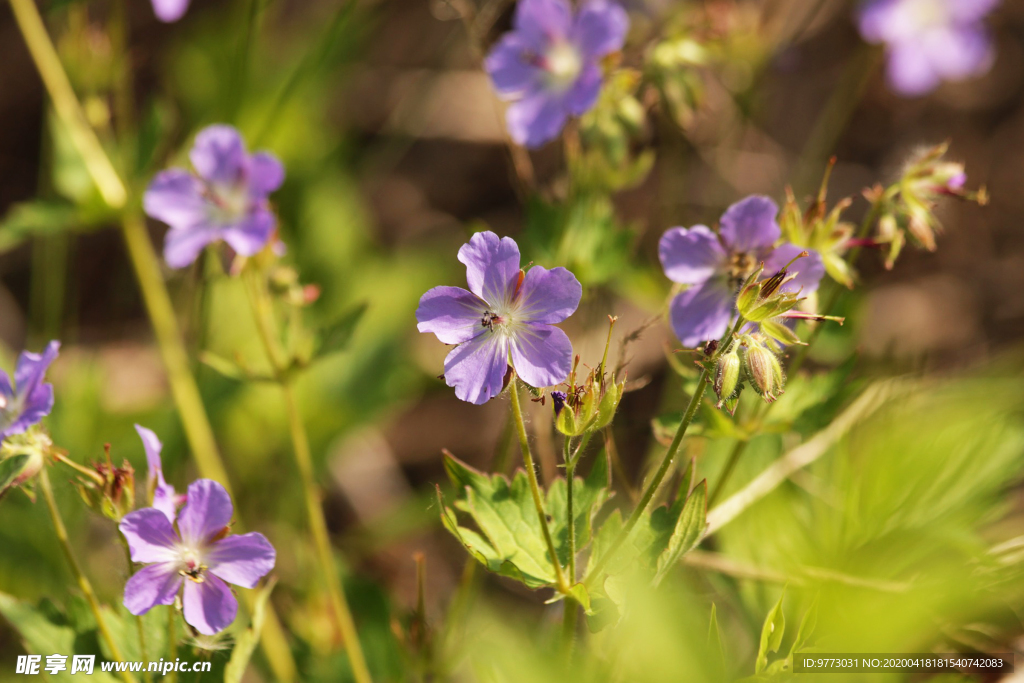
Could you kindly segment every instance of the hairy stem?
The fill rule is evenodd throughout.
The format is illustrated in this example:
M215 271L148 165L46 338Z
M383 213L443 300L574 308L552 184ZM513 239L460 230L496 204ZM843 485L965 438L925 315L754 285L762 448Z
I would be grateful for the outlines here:
M569 560L568 570L570 586L577 581L576 562L576 543L574 501L574 473L577 459L572 457L570 437L566 436L564 440L564 458L566 470L567 490L567 525Z
M41 469L39 475L39 481L54 527L55 532L68 565L95 618L100 635L107 645L111 654L117 662L125 661L109 630L100 605L89 580L84 574L71 545L65 525L54 496L46 464ZM127 683L134 683L135 679L129 672L123 671L122 676Z

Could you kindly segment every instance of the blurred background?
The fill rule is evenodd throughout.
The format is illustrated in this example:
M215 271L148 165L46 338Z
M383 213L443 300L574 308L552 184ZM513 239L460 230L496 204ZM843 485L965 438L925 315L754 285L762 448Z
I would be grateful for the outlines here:
M127 2L128 49L113 44L106 30L112 7L104 1L46 0L41 7L87 113L105 141L113 137L111 83L129 73L138 131L131 141L136 192L159 168L183 163L195 131L215 121L237 124L253 149L269 148L287 165L286 184L273 196L290 262L323 292L309 315L324 322L362 302L368 305L348 348L303 377L299 386L333 535L371 663L383 681L404 679L405 625L416 600L415 552L425 553L427 619L441 625L464 571L465 553L438 525L434 484L445 484L441 449L486 470L508 449L507 399L478 407L463 403L438 379L446 349L431 335L417 334L414 313L420 295L435 284L465 285L456 251L473 231L487 228L518 239L526 262L570 267L587 287L582 309L563 325L586 364L599 363L610 313L619 316L613 353L636 331L624 352L630 384L616 423L618 501L627 501L650 455L662 452L651 420L685 406L680 374L690 373L661 314L670 287L657 262L657 241L667 227L715 222L727 205L753 192L783 201L787 184L803 199L816 191L830 155L836 157L829 198L854 197L850 220L864 215L863 188L894 181L914 150L950 140L950 158L965 163L970 187L988 186L989 206L949 201L938 208L944 230L936 253L907 249L892 271L872 249L858 261L863 286L839 302L847 325L828 329L812 353L808 369L849 390L874 377L909 373L925 383L920 395L881 415L822 470L764 500L715 541L711 549L782 573L773 577L683 576L673 595L687 605L664 619L692 618L706 637L708 603L715 600L739 674L749 675L759 626L786 583L799 563L895 581L910 579L920 562L936 571L930 591L906 597L906 620L878 630L870 646L925 650L939 638L964 643L963 624L988 620L975 638L1022 648L1020 570L982 590L958 554L984 555L983 545L1024 535L1021 494L1024 304L1024 1L1006 0L989 18L998 56L989 74L910 100L895 95L884 84L880 51L860 39L848 0L631 1L631 35L621 63L639 68L649 47L669 36L689 36L709 46L710 58L681 66L662 93L642 91L643 119L620 140L628 172L612 194L573 192L565 175L565 153L556 142L531 154L532 179L517 173L504 131L503 112L479 60L511 20L510 1L458 4L443 0L265 0L250 35L244 29L248 3L196 0L181 22L161 25L143 0ZM164 439L164 472L180 489L196 475L124 245L69 143L59 129L7 4L0 11L0 331L3 367L12 368L17 352L59 337L65 345L51 373L58 401L48 424L55 441L81 463L101 458L105 443L142 473L145 457L131 424L148 425ZM276 604L295 637L307 679L335 680L343 666L302 529L305 523L282 404L274 387L234 382L196 361L194 368L248 526L265 532L278 547ZM222 259L210 254L188 270L166 272L190 349L263 362L240 284L224 276ZM67 580L44 510L16 492L0 505L0 590L24 599L61 599ZM67 477L55 476L58 493L87 570L105 599L117 603L127 568L112 525L84 509ZM485 603L544 624L554 614L540 596L496 578L483 579ZM782 429L754 440L728 488L737 489L800 438ZM896 598L839 583L830 619L842 635L842 607L872 623ZM732 444L709 426L687 446L701 477L716 477ZM558 475L547 407L533 403L530 422L546 481ZM787 428L805 434L826 424L849 394L836 389L814 414L793 406ZM0 663L20 652L17 635L0 620ZM162 243L163 225L149 224L153 241Z

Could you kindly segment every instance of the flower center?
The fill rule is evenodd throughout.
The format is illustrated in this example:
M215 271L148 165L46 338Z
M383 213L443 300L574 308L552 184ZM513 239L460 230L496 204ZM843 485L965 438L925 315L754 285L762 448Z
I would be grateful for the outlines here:
M231 184L225 184L209 185L208 190L208 196L213 205L211 218L218 223L233 223L239 221L247 214L250 203L248 188L243 181Z
M732 254L728 267L730 284L734 286L738 286L743 283L755 268L757 262L752 254L745 252Z
M183 548L181 551L181 568L178 570L180 575L189 579L196 583L201 583L205 582L205 573L208 568L201 560L199 553L197 551Z
M581 55L573 45L566 41L561 41L554 44L544 57L541 65L548 74L548 83L554 90L565 90L574 84L582 70L583 65Z
M906 20L911 24L922 30L943 26L949 22L949 13L944 2L933 0L911 0L906 15Z

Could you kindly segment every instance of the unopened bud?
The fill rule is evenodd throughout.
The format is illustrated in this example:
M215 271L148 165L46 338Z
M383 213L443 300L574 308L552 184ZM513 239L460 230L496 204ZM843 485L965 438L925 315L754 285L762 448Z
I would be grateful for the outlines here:
M717 362L713 387L718 398L717 407L721 408L724 402L734 397L737 393L741 368L741 361L734 345L725 353L720 356Z
M745 356L745 365L746 375L757 392L768 404L773 402L784 392L784 379L780 362L774 353L762 345L756 343L747 349Z

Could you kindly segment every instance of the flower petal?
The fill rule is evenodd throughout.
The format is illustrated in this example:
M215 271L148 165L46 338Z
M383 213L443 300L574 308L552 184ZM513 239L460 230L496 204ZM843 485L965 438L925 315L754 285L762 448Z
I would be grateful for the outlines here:
M158 605L172 605L184 578L178 573L178 564L171 562L166 563L154 564L142 568L128 579L125 586L123 604L132 615L141 615Z
M582 296L582 286L573 273L562 267L549 270L541 266L533 266L526 274L520 290L520 301L516 317L526 322L551 324L563 321L577 310Z
M792 280L782 287L782 291L795 293L802 289L803 294L809 294L817 290L821 279L825 274L825 269L822 257L816 250L803 248L787 242L774 249L772 253L765 258L763 276L769 277L777 272L804 250L808 252L808 256L795 261L789 270L789 274L795 276Z
M190 155L190 159L198 174L208 182L230 184L241 180L246 160L246 152L244 143L240 134L233 126L219 124L206 127L197 134Z
M256 208L240 222L224 229L221 234L224 240L239 254L245 256L251 256L262 250L273 235L276 224L276 218L272 212L263 208Z
M15 388L18 395L29 397L42 383L46 372L49 366L57 357L60 346L60 341L50 341L40 354L24 351L20 354L15 371Z
M730 206L723 215L720 222L720 232L726 245L734 252L750 252L769 248L780 237L781 231L776 219L778 212L778 205L769 197L758 195L752 195Z
M627 13L619 4L606 0L591 0L581 7L577 16L572 30L573 40L587 57L599 58L622 49L629 26L629 19Z
M164 22L174 22L180 19L185 13L190 3L190 0L152 0L154 12L158 19Z
M941 79L926 54L917 43L909 41L892 45L889 50L886 73L890 87L901 95L912 97L926 94L939 85Z
M198 178L183 169L173 168L158 173L150 183L143 197L144 210L147 215L178 229L183 229L198 225L206 221L211 206L205 197L203 184Z
M595 104L599 96L602 84L602 70L595 64L586 64L576 81L565 95L564 108L568 113L579 116L590 110Z
M528 43L518 33L510 32L502 37L487 56L484 65L499 96L506 99L520 96L533 88L540 76L540 70L527 59L532 50Z
M456 395L459 399L479 405L498 395L502 391L508 360L508 344L504 335L484 331L474 339L458 346L447 355L444 366L445 370L444 376L447 385L455 388Z
M165 236L164 255L166 263L172 268L183 268L193 263L201 251L209 244L217 241L222 237L219 229L204 225L183 229L169 229Z
M562 95L543 90L539 90L508 106L506 114L506 122L511 137L517 143L532 148L536 148L557 137L563 127L568 116L568 112Z
M173 527L171 522L163 512L154 508L144 508L128 514L123 518L118 527L128 542L131 554L131 558L134 562L149 563L170 562L178 556L175 549L179 544L179 538Z
M538 388L557 385L567 378L571 369L572 359L572 345L566 334L560 329L551 325L530 323L517 329L510 344L513 367L520 378L529 385Z
M421 297L416 313L417 329L423 333L434 333L441 342L447 344L457 344L467 342L483 331L482 318L488 307L487 303L471 292L458 287L440 286L431 289Z
M991 66L994 60L994 53L990 38L984 26L980 24L976 26L956 26L930 32L922 42L921 49L926 52L936 73L946 80L959 80L986 72Z
M237 615L238 607L237 600L227 584L218 577L207 572L202 582L185 581L183 611L185 620L203 635L214 635L231 625Z
M267 152L257 152L250 157L249 164L248 182L252 193L257 196L264 197L278 189L283 183L285 176L284 167L277 157Z
M189 546L205 545L212 536L220 532L231 520L233 508L229 495L222 485L210 479L200 479L190 485L187 492L187 502L178 517L178 527L183 542Z
M161 454L162 445L155 433L151 430L136 424L135 428L143 443L147 459L147 488L153 493L152 507L161 511L173 525L176 518L178 498L174 487L166 482L162 470Z
M516 242L509 237L500 238L490 230L474 234L468 243L462 246L458 254L458 260L466 265L469 289L479 297L492 306L510 302L518 279L520 264L520 253Z
M275 565L276 551L267 539L260 533L253 532L242 535L229 536L213 544L203 557L208 569L226 582L253 589L260 579L271 571Z
M571 31L572 19L572 11L569 3L564 0L521 0L517 5L513 23L515 29L529 45L539 52L556 40L567 37Z
M667 230L659 242L659 258L667 277L672 281L684 284L697 284L708 280L724 268L727 255L718 238L707 226L698 225L688 229L678 227Z
M696 285L675 296L670 305L671 326L684 347L694 348L706 341L720 339L726 331L733 311L733 294L724 281L715 279Z

